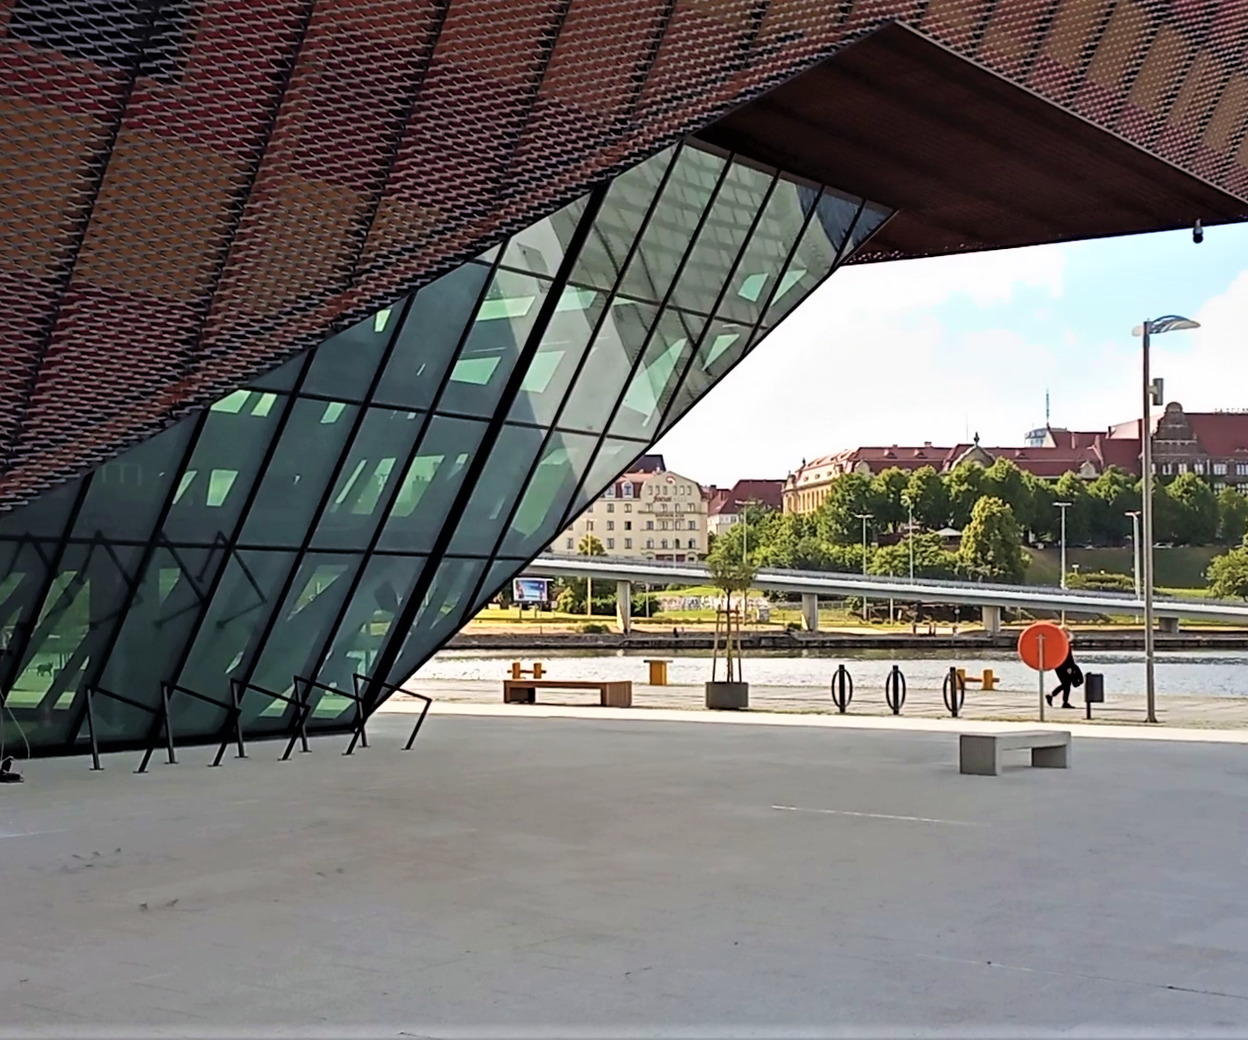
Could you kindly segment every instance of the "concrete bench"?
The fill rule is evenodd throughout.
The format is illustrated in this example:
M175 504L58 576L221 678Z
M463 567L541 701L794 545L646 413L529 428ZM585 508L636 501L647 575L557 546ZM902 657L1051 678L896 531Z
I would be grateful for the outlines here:
M985 775L999 775L1002 751L1030 749L1032 766L1043 768L1069 768L1070 731L1044 730L1028 730L1008 732L967 734L960 734L960 772L964 774Z
M632 681L566 681L543 679L504 679L504 703L536 703L536 692L538 688L547 689L578 690L585 689L599 691L601 705L615 707L631 707L632 697Z

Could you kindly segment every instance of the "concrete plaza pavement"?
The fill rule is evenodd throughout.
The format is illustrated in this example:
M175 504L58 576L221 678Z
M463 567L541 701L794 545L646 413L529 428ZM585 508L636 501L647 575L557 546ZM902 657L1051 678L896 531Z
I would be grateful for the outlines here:
M313 753L278 763L279 745L250 744L251 757L208 770L209 750L182 751L182 764L132 776L136 755L108 756L104 773L89 773L86 759L35 761L26 785L0 787L0 1035L355 1035L359 1036L736 1035L1248 1035L1248 851L1242 830L1248 803L1248 749L1236 744L1076 738L1071 771L1012 769L997 778L959 776L951 732L577 718L430 715L412 753L398 751L412 719L392 713L373 719L371 749L343 759L344 738L315 740Z

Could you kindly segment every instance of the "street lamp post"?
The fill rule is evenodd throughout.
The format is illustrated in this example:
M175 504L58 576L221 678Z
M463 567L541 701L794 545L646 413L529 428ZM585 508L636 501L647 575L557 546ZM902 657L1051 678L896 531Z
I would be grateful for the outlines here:
M1054 502L1054 506L1060 510L1061 519L1060 526L1060 586L1064 591L1067 587L1067 511L1073 503L1064 501ZM1065 628L1066 620L1066 612L1064 607L1061 613L1061 623Z
M915 576L915 554L913 538L914 534L913 503L908 503L908 514L907 539L909 547L909 580L913 584Z
M1142 530L1143 548L1141 553L1144 618L1145 669L1147 722L1157 723L1155 707L1154 626L1153 603L1153 563L1154 547L1153 524L1153 482L1151 405L1161 403L1161 382L1152 380L1150 372L1150 337L1155 334L1199 328L1199 323L1177 315L1168 315L1147 321L1131 330L1133 335L1142 337L1142 414L1140 431L1142 474Z
M862 574L865 578L867 574L867 524L869 520L873 519L873 514L867 513L859 513L854 515L861 520L862 526ZM863 600L863 619L868 620L867 598L864 589Z
M1124 514L1132 519L1133 571L1133 579L1135 594L1138 600L1141 596L1140 565L1140 522L1141 512L1137 511L1128 511Z

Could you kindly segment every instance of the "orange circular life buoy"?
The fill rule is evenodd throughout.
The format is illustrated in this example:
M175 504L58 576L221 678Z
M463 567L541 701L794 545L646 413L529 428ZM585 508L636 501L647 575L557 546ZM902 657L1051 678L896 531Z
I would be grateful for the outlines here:
M1058 624L1048 621L1032 623L1020 635L1018 641L1018 653L1020 658L1026 665L1034 670L1043 671L1053 670L1064 661L1069 652L1070 642L1068 635Z

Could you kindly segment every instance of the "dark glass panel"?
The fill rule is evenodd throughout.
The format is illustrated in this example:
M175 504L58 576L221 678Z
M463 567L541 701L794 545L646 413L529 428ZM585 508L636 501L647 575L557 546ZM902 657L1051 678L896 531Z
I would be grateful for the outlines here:
M316 399L297 399L267 467L243 526L239 542L250 545L299 547L303 540L353 426L359 406Z
M81 477L49 489L32 502L5 512L0 512L0 536L25 536L37 538L59 538L64 530L75 501L86 477Z
M642 362L628 384L611 428L611 436L649 439L656 436L660 420L668 408L706 322L703 316L667 309L662 315L648 345Z
M101 686L154 707L160 701L159 683L172 679L175 667L197 622L214 573L226 556L223 548L183 549L166 546L157 547L144 571L100 679ZM115 704L109 708L117 728L108 732L120 736L128 712L133 724L147 725L145 714ZM102 740L106 735L97 727L97 734ZM85 739L85 727L79 737Z
M275 606L275 600L294 560L293 552L240 550L232 553L196 635L185 665L177 680L178 684L223 702L228 701L229 679L243 676L257 650L266 624ZM224 710L201 701L187 699L177 712L176 729L181 736L215 733L227 719ZM243 726L258 715L265 698L252 694L244 701Z
M453 553L474 554L490 554L512 506L517 500L529 471L541 449L543 433L533 428L505 425L492 449L463 515L459 518L449 551Z
M7 745L22 746L22 740L46 736L39 726L38 704L42 698L38 691L13 690L13 672L21 673L28 665L20 656L23 636L32 630L36 613L44 604L43 585L47 575L48 564L57 549L54 543L0 542L0 633L0 682L5 682L4 691L8 699L5 710L0 715L0 731ZM45 663L38 674L51 676L54 665Z
M531 360L524 380L510 410L509 420L549 426L553 422L605 308L607 294L593 289L569 287L564 289L536 353Z
M781 180L775 187L734 272L731 284L718 308L718 316L750 324L758 321L773 289L777 287L782 271L816 197L812 188Z
M369 408L341 469L312 540L312 547L320 549L365 549L383 515L393 483L397 478L426 417L421 413Z
M434 416L399 488L394 505L383 529L379 544L380 548L413 552L429 552L442 528L486 428L485 422L442 416Z
M374 403L401 407L426 409L432 405L434 397L466 327L471 320L489 275L489 268L477 263L468 263L454 270L419 291L397 333L397 341L373 397Z
M656 319L658 307L616 297L603 321L582 371L571 391L558 421L560 428L599 433L605 430L613 408L645 343L651 327Z
M615 478L627 470L630 465L644 454L647 445L636 441L621 441L608 438L603 441L586 477L574 496L565 517L573 517L579 514L590 501L600 495Z
M407 555L397 556L377 554L369 559L316 679L321 682L339 689L352 690L353 673L368 675L378 654L390 634L393 625L426 562L424 557Z
M70 545L66 550L59 570L46 595L6 702L9 710L26 709L26 738L34 743L51 744L69 742L82 682L110 639L143 550L138 547L107 547L100 545Z
M163 534L171 542L211 542L216 538L229 538L266 456L282 412L289 404L289 399L271 392L239 390L212 406L189 461L174 491L173 502L163 528Z
M514 515L501 547L503 553L514 556L528 556L536 553L559 533L559 525L565 509L590 464L597 437L554 431L551 435Z
M746 352L750 344L751 327L721 320L711 321L699 346L698 353L693 360L658 433L664 433L700 399Z
M846 241L840 257L842 262L868 238L894 212L886 207L868 201L863 204L862 210ZM835 194L832 190L828 189L826 194Z
M549 278L554 278L563 260L567 245L583 216L589 196L583 196L549 217L512 236L501 261L502 266L510 267Z
M379 311L325 341L315 349L311 366L302 388L302 392L327 396L338 400L363 401L385 354L385 350L394 334L404 304L400 302Z
M858 208L859 199L826 190L819 198L815 210L787 267L780 277L764 318L764 324L774 325L794 309L832 270ZM811 189L799 188L799 194L808 193Z
M671 161L675 150L669 148L615 179L609 188L602 207L576 260L571 277L573 283L609 290L614 287L648 209Z
M686 147L678 155L673 171L663 188L662 194L642 235L640 246L630 261L620 283L619 292L632 297L661 303L668 290L715 188L725 164L724 160L714 154Z
M422 599L413 624L407 633L395 664L386 678L389 683L401 684L411 676L420 663L463 624L469 609L473 592L486 566L486 560L448 556L442 560L434 580Z
M670 306L708 313L714 308L773 180L773 176L743 163L732 163L724 178L669 299Z
M464 344L452 368L442 397L437 407L439 411L487 417L494 413L505 385L532 330L551 287L549 281L517 272L500 269L496 271Z
M315 672L322 649L333 634L339 612L348 593L360 561L356 556L311 554L303 560L252 671L251 681L261 687L283 693L293 686L293 676L305 677ZM289 706L276 698L265 708L263 695L253 691L249 696L249 712L253 712L251 726L253 732L288 725L291 716ZM322 715L321 692L314 690L309 698L316 716Z
M170 489L173 478L183 458L193 427L193 422L184 421L102 465L93 475L89 489L75 522L73 537L86 539L98 536L113 539L147 541Z

